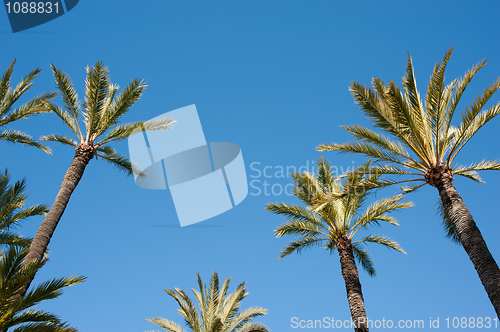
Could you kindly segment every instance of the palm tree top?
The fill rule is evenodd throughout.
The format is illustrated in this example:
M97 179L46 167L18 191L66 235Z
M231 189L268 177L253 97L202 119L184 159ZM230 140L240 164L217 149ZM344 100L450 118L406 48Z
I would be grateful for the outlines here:
M500 102L495 103L487 109L483 109L496 91L500 88L500 77L496 80L481 93L461 112L461 120L456 126L451 123L464 91L476 73L486 64L486 60L481 61L466 72L464 76L445 85L445 70L454 48L450 48L445 54L442 62L435 64L423 101L418 93L412 60L409 54L403 79L403 91L393 81L387 84L377 77L372 79L372 89L356 82L351 83L350 90L355 100L364 114L380 129L387 135L381 134L359 125L341 126L355 136L357 140L351 143L335 143L317 146L319 151L332 150L343 152L364 154L377 159L380 163L372 166L369 172L380 174L411 175L412 179L406 181L422 181L421 184L406 187L404 191L412 191L426 184L435 185L435 181L443 174L452 177L456 174L482 183L477 171L486 170L500 170L500 162L483 160L467 165L457 165L453 163L458 154L462 149L481 128L500 113Z
M252 307L240 313L241 301L249 294L246 290L246 282L239 285L233 293L228 294L230 280L229 276L220 287L218 273L214 271L208 288L203 282L199 274L197 275L199 290L192 289L198 303L198 309L194 304L187 294L183 290L178 288L164 290L175 299L181 308L177 311L184 319L189 331L196 332L267 332L269 331L265 325L258 323L252 322L256 317L267 314L267 309L259 307ZM182 332L186 330L174 322L161 318L150 318L145 319L161 327L170 332Z
M128 158L118 154L109 144L113 142L123 140L134 134L145 131L164 130L170 129L175 120L167 118L123 124L119 124L120 119L129 111L130 107L138 101L147 86L143 79L134 79L121 93L117 94L119 86L110 82L108 67L97 61L93 67L86 66L85 94L84 100L80 101L69 76L51 64L51 68L54 74L55 82L63 101L65 109L52 103L48 103L48 108L60 118L72 131L76 139L67 136L54 134L42 137L41 140L48 141L53 141L79 148L88 150L95 156L101 157L129 175L136 173L140 175L145 175L133 165Z
M403 249L394 241L387 237L370 234L358 240L354 240L355 235L362 229L366 229L370 226L379 226L384 222L394 225L399 225L396 219L388 213L404 208L412 207L412 202L402 202L403 196L399 195L379 200L371 204L365 211L361 213L361 208L365 205L371 191L362 189L371 188L379 179L380 175L368 175L357 169L339 177L335 177L329 162L322 157L316 162L316 174L307 172L292 174L294 183L293 194L305 207L297 204L275 203L268 203L265 209L277 215L283 216L288 220L274 231L277 238L288 235L297 236L298 239L291 241L278 256L282 258L295 252L300 253L303 249L319 246L331 252L335 251L338 246L352 244L354 254L357 260L370 275L375 275L374 265L363 245L367 243L377 243L400 252L405 253ZM370 161L360 167L370 167ZM349 192L353 189L358 192Z
M22 78L15 88L11 87L11 77L16 60L15 59L4 73L0 81L0 135L0 139L15 143L15 142L39 148L49 154L51 150L49 148L35 141L27 134L21 131L15 130L1 130L4 127L18 120L25 119L31 116L49 112L45 104L56 96L55 92L44 93L34 98L17 108L13 109L13 105L18 101L20 97L32 87L33 81L41 71L38 67Z

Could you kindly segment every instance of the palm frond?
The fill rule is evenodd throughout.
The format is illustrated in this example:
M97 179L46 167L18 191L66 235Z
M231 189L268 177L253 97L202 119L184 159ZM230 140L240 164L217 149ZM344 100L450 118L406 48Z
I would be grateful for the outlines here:
M500 101L487 110L479 113L474 108L472 112L467 111L467 115L463 115L464 118L457 132L457 138L453 146L450 150L448 158L448 164L452 163L456 156L472 137L487 123L498 115L500 114ZM482 107L482 101L480 102L476 101L474 105L480 110ZM500 86L500 78L496 84L495 89L490 89L496 91Z
M456 88L453 93L453 97L452 97L444 119L443 128L443 133L444 137L448 137L449 130L453 116L459 103L462 96L468 85L477 72L484 66L485 66L487 62L486 60L483 60L477 64L467 71L463 77L458 80Z
M395 136L399 134L396 127L392 114L387 107L378 97L376 93L370 88L356 82L351 82L349 89L354 98L356 104L360 106L362 112L371 119L375 126ZM373 83L376 80L375 77Z
M19 226L20 222L25 220L33 216L41 216L46 214L49 210L49 206L41 204L29 207L22 207L15 203L22 203L24 206L24 196L22 201L13 203L19 206L14 207L14 205L5 205L0 207L0 230L14 226ZM12 206L13 208L9 208Z
M483 160L471 164L471 165L466 166L461 165L452 167L452 174L460 175L471 179L478 182L484 183L481 178L477 173L477 171L490 170L500 170L500 162L496 161L487 161L483 159Z
M275 229L274 233L276 237L282 237L288 235L308 236L312 237L316 237L322 235L328 235L321 229L325 227L320 223L296 220L292 220L285 223L281 225Z
M127 138L135 134L140 133L144 131L154 131L167 130L171 128L175 120L168 118L164 118L157 120L151 120L125 124L116 126L111 130L107 134L102 140L97 143L97 145L104 145L114 141L119 141Z
M101 116L99 128L95 132L96 137L102 135L107 129L116 124L121 117L128 112L129 108L137 102L142 95L147 86L144 80L135 79L113 100L118 88L117 86L109 86L109 96L106 101L104 111Z
M56 85L62 97L65 106L68 112L66 112L54 105L50 105L51 110L59 116L73 131L80 141L84 141L79 124L80 109L79 105L78 96L69 76L51 64L51 68L53 73Z
M416 185L412 185L400 186L400 188L399 188L403 194L407 194L413 192L414 192L427 184L428 183L424 181L423 183Z
M27 134L23 132L16 130L5 130L2 132L0 132L0 140L5 140L9 142L15 143L19 143L39 148L45 152L50 154L51 153L51 149L46 146L39 143L34 140Z
M350 126L341 126L341 128L345 129L356 137L365 141L376 145L389 151L395 155L404 158L408 159L412 159L409 153L403 145L399 142L395 142L383 135L359 125L354 125Z
M238 331L242 328L251 324L251 321L260 316L267 314L267 309L258 307L249 308L235 316L227 326L227 331Z
M453 243L459 244L461 243L457 233L441 200L440 199L437 203L437 215L441 218L443 226L445 230L445 236L450 239Z
M143 177L147 175L143 172L126 157L117 153L114 149L108 146L101 146L96 149L98 151L97 156L105 160L112 165L116 167L119 171L123 171L129 176L135 174L141 177Z
M280 253L279 258L285 257L295 252L299 254L305 249L310 248L314 246L321 246L322 242L326 240L326 238L319 238L311 236L304 236L296 240L290 241Z
M10 80L14 63L14 62L8 69L4 74L0 88L0 94L2 98L0 100L0 117L2 117L10 111L12 106L26 91L30 89L33 83L32 82L37 75L42 71L37 68L26 75L21 80L14 89L10 88Z
M394 112L398 115L398 119L403 124L407 125L416 141L419 145L421 153L428 165L433 165L435 162L435 156L432 133L431 129L426 120L425 110L424 110L417 87L412 60L409 53L406 68L406 72L403 81L404 94L407 107L401 107L401 112Z
M185 330L179 325L174 322L167 320L163 318L147 318L146 320L159 326L167 331L172 332L185 332Z
M41 301L49 299L53 299L59 297L62 293L62 288L75 285L85 281L86 277L82 276L69 276L71 277L57 278L53 279L49 281L44 282L40 284L34 289L29 290L24 296L22 302L25 304L22 309L35 305Z
M277 215L281 215L292 221L297 221L308 222L320 226L321 224L317 216L313 213L304 208L294 204L290 205L283 203L268 203L266 206L266 210L271 212Z
M439 160L440 156L439 147L440 135L447 106L454 84L445 88L445 77L444 75L447 64L453 52L453 48L450 48L445 54L441 63L437 63L435 66L429 82L425 99L426 103L425 107L426 121L428 125L432 130L432 133L435 138L436 156L436 160ZM444 92L446 88L447 93Z
M357 241L353 242L353 244L356 243L375 243L380 244L388 248L393 249L402 253L406 254L406 252L400 247L398 243L393 240L389 238L384 236L369 235Z
M51 134L51 135L42 136L40 139L40 140L45 141L50 141L57 142L62 144L71 146L75 147L79 144L75 140L67 136L59 135L55 134Z
M7 69L2 76L2 78L0 81L0 102L2 105L2 107L0 107L0 117L1 117L8 112L10 107L6 101L5 100L8 96L11 89L10 88L11 77L14 65L15 65L16 61L15 59L13 62Z
M364 270L371 276L375 276L376 274L375 267L373 261L369 255L368 251L364 248L363 249L359 243L356 243L352 245L352 247L354 256L357 262L360 263Z
M87 77L85 83L85 97L82 105L85 110L84 115L84 121L86 125L86 139L91 140L93 135L97 130L103 110L103 106L108 95L108 89L110 85L109 78L109 72L108 67L97 61L93 67L87 66L86 70L87 72Z
M264 325L260 323L251 323L246 325L237 332L270 332L270 330Z
M51 111L45 106L47 102L55 97L56 93L51 92L49 93L45 93L34 98L29 101L10 113L11 114L6 115L0 119L0 126L4 126L10 123L18 120L25 119L31 116L43 113L47 113Z
M46 332L75 332L79 331L75 328L70 326L64 322L60 323L46 322L38 322L34 323L30 323L14 328L11 332L31 332L35 331Z
M30 245L32 240L28 238L24 238L22 235L13 233L8 231L3 230L1 231L0 232L0 245L9 246L9 247L14 246L25 247Z
M353 141L355 142L339 143L335 143L323 145L319 145L317 148L318 151L337 151L347 153L355 153L369 156L383 161L392 162L403 165L403 161L400 160L397 155L392 152L372 145L372 144L361 141Z
M359 230L369 225L375 225L380 226L379 222L386 222L395 225L400 225L393 217L385 214L392 212L402 209L412 207L414 203L408 202L400 202L405 197L402 195L397 195L392 197L382 199L375 202L370 205L366 210L355 222L352 227L353 235Z

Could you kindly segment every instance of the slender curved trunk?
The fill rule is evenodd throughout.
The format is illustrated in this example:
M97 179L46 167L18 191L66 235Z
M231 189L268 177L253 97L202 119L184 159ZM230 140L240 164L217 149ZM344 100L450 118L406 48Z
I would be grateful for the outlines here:
M82 177L85 169L93 156L93 148L82 144L77 146L74 158L63 179L62 184L53 204L34 237L30 246L30 250L23 262L23 269L31 260L41 260L48 247L51 238L63 214L72 194ZM29 286L27 284L26 290Z
M498 317L500 318L500 270L489 250L471 214L464 203L462 199L452 184L452 178L445 173L436 183L443 205L457 233L461 243L473 264L495 310Z
M369 331L367 324L367 321L363 297L358 272L353 254L352 243L347 239L337 244L337 249L339 253L342 275L345 281L346 291L350 309L352 320L354 324L356 332L365 332Z

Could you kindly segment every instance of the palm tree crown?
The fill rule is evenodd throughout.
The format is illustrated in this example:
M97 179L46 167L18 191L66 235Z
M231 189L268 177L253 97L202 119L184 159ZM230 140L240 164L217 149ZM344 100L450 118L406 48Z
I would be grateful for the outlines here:
M198 302L199 311L195 306L190 298L183 290L178 288L164 290L176 300L181 308L177 311L184 319L189 330L193 332L267 332L269 331L265 325L258 323L252 322L253 319L267 313L266 309L259 307L252 307L240 313L240 302L249 294L246 290L245 283L240 284L233 293L228 295L228 290L230 278L226 279L220 288L218 273L214 272L208 289L197 273L198 279L199 291L192 289ZM174 322L161 318L150 318L146 320L151 322L170 332L182 332L186 330Z
M97 62L94 66L86 68L87 74L85 89L85 97L81 104L69 76L51 64L56 85L62 97L66 110L52 103L48 104L48 108L54 113L69 127L76 137L76 140L64 135L54 134L43 136L40 140L53 141L72 146L82 151L86 151L87 157L92 158L93 156L100 157L130 175L134 173L145 175L132 164L128 158L117 153L109 144L115 141L123 140L134 134L146 131L165 130L171 128L174 120L167 118L151 121L142 121L118 125L120 118L126 114L132 105L138 101L147 86L143 80L135 79L117 96L119 86L110 83L108 68ZM83 127L80 122L83 117Z
M373 262L363 244L368 243L377 243L400 252L405 253L397 243L389 238L372 234L364 236L358 240L354 240L354 236L360 231L374 225L379 226L382 221L394 225L399 225L395 218L387 213L412 206L411 202L401 202L403 196L399 195L373 202L362 214L360 211L370 194L370 190L362 190L356 193L342 194L349 188L361 188L377 181L380 175L371 175L367 176L357 170L336 178L331 170L330 165L323 157L316 164L317 175L306 172L292 174L294 182L293 193L306 207L295 204L275 203L268 204L266 209L277 215L281 215L287 218L287 222L279 226L275 231L276 237L282 237L286 235L298 236L298 240L293 240L284 248L279 257L282 258L295 252L300 253L303 249L318 246L332 252L340 246L344 246L348 243L352 244L352 249L357 260L370 275L375 275L375 270ZM369 167L369 162L361 167Z
M407 192L417 189L426 184L435 186L442 173L450 176L459 175L479 182L483 182L476 172L484 170L500 170L500 163L496 161L488 161L484 160L467 165L457 165L453 163L459 152L482 127L500 113L500 101L485 110L483 108L500 86L500 78L484 90L462 113L462 121L456 126L452 125L452 119L464 91L476 73L487 63L485 59L468 71L462 78L453 80L449 85L445 84L445 70L454 48L450 48L446 53L442 62L436 64L429 82L424 102L421 99L417 87L412 60L409 54L403 81L403 92L392 82L386 84L376 76L372 81L373 89L356 82L351 83L350 90L355 100L365 115L379 128L390 136L383 135L360 125L341 126L357 138L356 142L327 144L318 146L319 151L329 150L367 155L382 163L371 167L370 172L378 174L411 175L410 179L391 183L411 182L415 181L423 183L403 188Z
M3 127L18 120L27 118L33 115L50 112L45 106L47 101L55 97L56 93L45 93L34 98L16 109L12 109L13 105L26 91L30 89L36 76L42 71L37 68L26 75L18 84L14 89L10 85L13 68L16 61L14 61L5 72L0 82L0 139L37 147L50 154L49 148L35 141L26 133L16 130L2 130Z

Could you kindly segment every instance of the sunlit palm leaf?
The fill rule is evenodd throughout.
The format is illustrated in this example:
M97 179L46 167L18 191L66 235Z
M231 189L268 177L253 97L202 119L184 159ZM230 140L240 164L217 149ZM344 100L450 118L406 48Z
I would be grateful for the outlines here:
M327 238L321 238L304 236L299 239L290 241L280 253L279 258L285 257L293 253L297 253L299 254L305 249L311 248L315 246L321 246L326 239Z
M450 164L452 162L460 151L465 145L477 132L480 129L487 123L498 115L500 114L500 103L497 103L489 109L479 113L472 115L473 119L469 121L467 118L460 124L457 133L457 139L454 144L450 151L448 159ZM499 80L496 89L500 88L500 78Z
M58 142L62 144L71 146L75 147L79 144L75 140L67 136L60 135L54 134L50 134L52 135L42 136L40 139L40 140L45 141L49 141Z
M14 130L7 130L0 132L0 140L5 140L9 142L16 143L21 143L26 145L33 146L39 148L45 152L50 154L51 150L51 149L39 143L34 140L28 135L20 131Z
M108 95L109 81L109 68L98 62L92 67L87 66L86 70L87 72L87 76L85 84L85 98L82 105L85 110L84 116L86 128L87 129L86 136L88 140L92 140L92 134L96 132L98 127L102 112L105 112L102 108Z
M135 79L118 95L114 101L113 100L118 88L117 86L109 86L110 95L106 103L107 107L102 114L99 128L95 131L96 137L101 135L111 126L116 124L120 118L122 116L128 112L130 107L136 102L138 101L147 86L144 80Z
M407 253L400 247L398 243L384 236L369 235L353 243L377 243L405 254Z
M115 126L102 140L97 143L97 145L104 145L114 141L119 141L127 138L135 134L140 133L144 131L155 131L166 130L170 129L175 121L169 118L162 118L164 119L156 120L144 121Z

